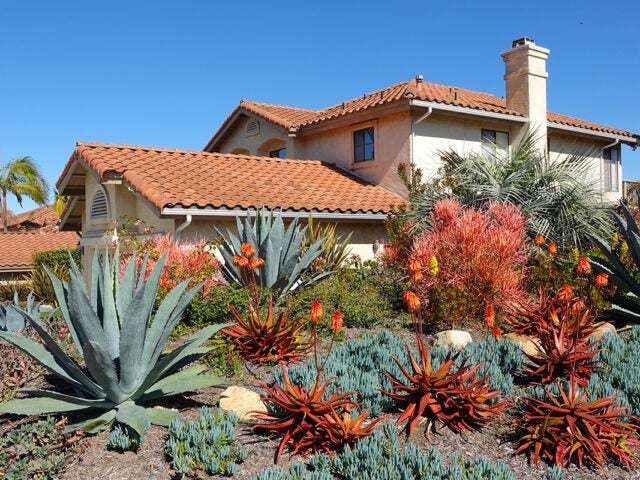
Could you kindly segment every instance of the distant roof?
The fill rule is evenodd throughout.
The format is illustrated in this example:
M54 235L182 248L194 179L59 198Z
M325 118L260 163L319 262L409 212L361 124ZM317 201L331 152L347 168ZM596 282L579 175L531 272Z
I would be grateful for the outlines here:
M383 105L403 102L407 103L411 100L420 100L481 111L524 117L522 113L507 108L505 99L489 94L423 81L419 77L384 88L321 110L311 110L243 100L229 116L203 149L208 150L222 132L228 128L239 112L246 111L258 115L275 124L287 129L294 128L301 128ZM554 113L548 112L548 122L626 137L640 139L638 134Z
M77 247L79 242L79 237L76 232L50 231L45 232L35 231L28 232L0 232L0 272L13 272L18 273L28 271L33 265L33 254L39 252L57 249L68 249Z
M91 169L102 179L107 175L113 178L120 178L159 210L176 207L221 210L242 210L266 207L285 211L387 214L392 206L404 203L402 198L338 166L320 161L285 159L132 146L79 142L64 169L57 183L57 188L63 194L84 195L84 170ZM72 198L66 209L74 203Z
M9 230L29 230L46 227L51 228L55 227L59 218L55 211L53 205L45 205L32 210L9 216L7 224Z

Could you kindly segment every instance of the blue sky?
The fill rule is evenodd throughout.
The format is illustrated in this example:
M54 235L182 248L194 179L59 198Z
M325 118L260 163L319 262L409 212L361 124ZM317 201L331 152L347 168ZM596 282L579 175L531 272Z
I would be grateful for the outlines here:
M162 1L58 2L26 0L22 2L3 2L0 24L0 164L19 156L33 156L53 186L78 140L200 150L241 98L308 108L322 108L411 78L420 73L428 81L504 96L504 65L499 53L509 49L512 40L526 35L551 51L548 63L548 109L556 112L640 133L640 46L636 1L548 1L526 2L430 1L414 2L352 1L294 2ZM622 148L624 179L640 179L640 152ZM21 209L11 197L8 205L15 213L34 207L27 201Z

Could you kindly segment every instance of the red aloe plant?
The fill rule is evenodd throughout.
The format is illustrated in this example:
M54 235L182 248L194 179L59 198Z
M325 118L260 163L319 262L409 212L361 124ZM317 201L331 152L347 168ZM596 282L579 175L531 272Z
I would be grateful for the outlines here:
M515 425L520 438L515 443L515 455L528 450L535 464L545 459L564 467L575 461L581 467L585 461L598 466L603 473L608 476L603 466L606 462L614 460L624 464L627 469L637 464L640 442L637 438L637 427L626 419L636 423L639 419L625 413L626 407L617 406L615 397L608 397L587 401L587 394L571 379L566 393L558 384L560 394L558 398L544 388L549 401L528 397L521 398L525 418Z
M393 358L408 382L408 384L388 372L383 373L392 383L392 392L380 390L405 409L398 420L398 425L408 419L406 427L407 436L411 435L419 419L423 417L427 420L426 435L435 425L436 421L441 421L455 432L478 429L500 417L507 402L488 403L499 395L499 390L492 390L487 376L477 379L476 374L481 364L468 365L466 358L459 367L455 364L461 352L449 353L437 369L433 368L429 352L424 343L420 300L412 291L406 291L403 296L405 302L412 315L412 322L415 333L419 360L414 357L409 347L405 345L409 356L412 372L408 371L397 358ZM419 276L413 275L414 284L420 281ZM416 270L417 265L413 264L410 269Z
M340 449L345 445L352 445L360 439L369 435L380 418L367 423L368 410L360 411L360 405L351 399L357 392L341 393L337 390L327 397L327 389L334 377L322 381L323 365L318 365L317 348L317 325L324 314L320 302L313 301L310 317L315 326L313 339L316 379L308 391L304 386L293 384L290 380L284 367L281 366L284 387L277 385L271 387L264 383L259 383L269 394L261 399L275 407L270 413L254 412L254 417L266 423L258 423L251 430L259 429L278 432L283 435L275 455L275 463L277 463L285 447L289 446L293 454L297 453L304 454L323 452L331 453ZM334 311L331 327L334 332L327 359L336 333L341 329L342 315L339 311ZM360 412L353 419L350 412L354 408Z
M552 382L558 378L570 376L580 385L585 386L595 370L601 367L595 358L599 350L594 348L599 341L591 341L589 337L602 323L595 322L595 314L593 305L587 306L573 293L571 286L565 285L552 296L548 296L540 289L539 304L522 310L508 320L515 333L534 335L538 340L535 344L537 353L527 355L532 366L527 373L539 378L543 384Z
M506 402L490 404L490 400L498 396L499 391L491 389L486 377L476 379L476 373L480 365L466 365L466 359L460 367L456 367L455 363L460 353L450 354L445 358L437 369L433 369L429 353L426 349L420 349L420 364L407 348L413 373L408 372L398 360L394 359L409 382L407 385L386 371L384 375L392 381L392 392L382 391L405 408L397 423L409 420L406 426L407 436L412 433L419 419L423 416L427 421L426 432L430 431L438 420L442 422L457 433L467 430L476 430L500 417ZM394 391L404 392L402 394L392 393Z
M270 297L266 314L260 306L262 294L261 289L257 283L255 270L264 266L264 261L260 258L253 258L256 252L254 247L249 244L242 244L240 249L243 256L236 255L233 261L240 269L246 280L249 298L247 315L242 316L231 304L229 307L236 323L224 328L221 333L234 339L234 346L243 360L254 362L258 364L273 363L288 363L299 359L305 355L310 347L309 342L303 338L303 334L307 328L309 320L292 315L293 307L281 312L276 316L272 297Z

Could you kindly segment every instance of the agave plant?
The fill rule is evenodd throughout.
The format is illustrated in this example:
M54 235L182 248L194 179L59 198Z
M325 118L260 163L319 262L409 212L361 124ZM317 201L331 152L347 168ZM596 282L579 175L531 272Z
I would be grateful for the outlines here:
M165 257L158 262L145 282L146 260L137 273L135 262L130 262L122 277L118 281L118 260L111 263L107 254L101 263L97 251L92 264L90 295L87 290L82 274L73 263L68 284L50 274L63 317L84 364L79 364L66 354L38 321L26 313L20 312L41 339L39 343L14 333L0 332L0 337L24 351L70 387L72 394L34 388L21 390L30 396L0 404L0 412L27 415L66 412L79 412L87 417L73 427L93 432L101 430L113 421L130 426L142 438L146 423L166 425L179 414L170 410L146 408L142 405L154 399L221 383L218 377L202 374L204 367L182 368L209 351L201 345L221 327L216 325L198 331L171 352L163 353L165 343L187 305L202 286L197 286L185 292L188 281L183 282L170 291L154 313L154 304Z
M218 248L225 262L222 268L223 275L227 281L247 286L247 281L242 272L233 262L233 257L241 253L241 244L250 244L256 247L258 257L264 259L266 266L263 271L257 273L257 281L264 289L277 290L280 299L292 289L308 286L330 275L332 271L311 271L312 264L322 253L322 245L325 239L321 238L308 246L304 252L302 247L307 227L300 228L296 217L286 230L281 215L264 209L256 211L255 220L252 225L249 211L243 224L236 216L237 236L228 231L226 239L216 227L216 232L224 238Z
M0 305L0 331L7 331L12 332L22 330L28 325L20 311L19 298L17 290L14 294L13 304L6 306ZM39 321L39 308L42 302L40 302L34 305L33 292L30 292L27 298L27 302L24 311L26 314Z
M594 241L606 258L590 257L590 263L595 270L606 274L610 283L618 287L611 301L611 309L607 313L610 318L625 322L640 322L640 285L637 281L629 272L622 261L618 252L601 236L595 236ZM613 215L619 232L623 237L628 247L628 252L636 268L640 268L640 230L627 206L621 203L620 212Z

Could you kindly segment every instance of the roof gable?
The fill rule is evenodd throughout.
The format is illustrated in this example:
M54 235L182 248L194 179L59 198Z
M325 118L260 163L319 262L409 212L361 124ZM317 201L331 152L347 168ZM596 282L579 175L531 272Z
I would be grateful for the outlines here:
M141 196L145 198L161 213L164 209L176 207L222 210L243 210L265 206L271 209L278 208L287 211L387 214L392 206L405 202L402 198L337 166L319 161L283 159L251 156L92 143L78 143L57 184L62 194L79 162L102 177L107 174L119 177Z

